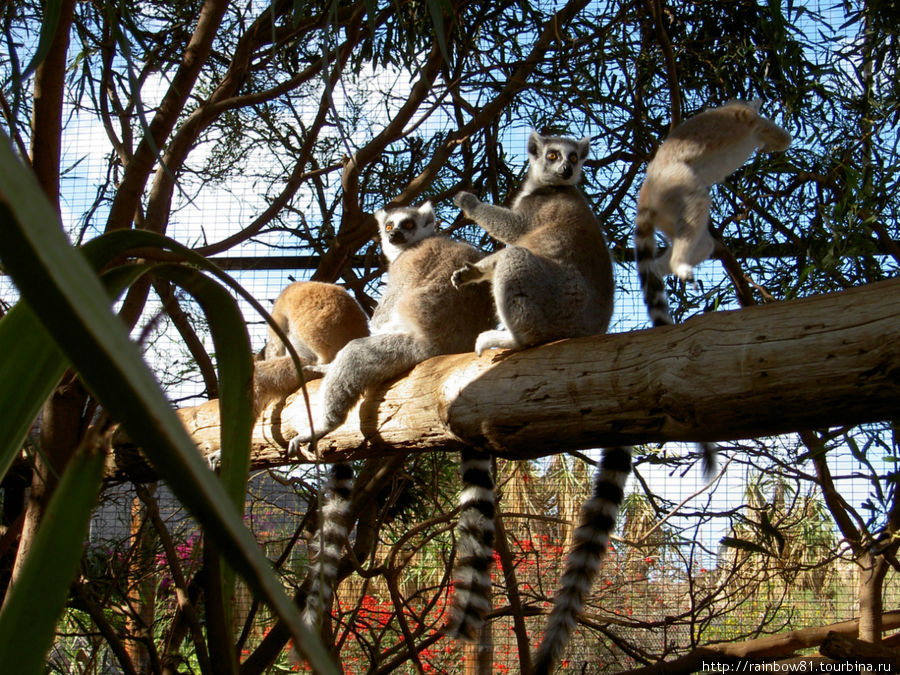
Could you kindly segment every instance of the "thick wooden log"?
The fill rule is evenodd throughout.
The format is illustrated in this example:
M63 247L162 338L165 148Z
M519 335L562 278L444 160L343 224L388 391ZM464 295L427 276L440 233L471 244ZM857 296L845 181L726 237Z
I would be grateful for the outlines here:
M896 418L900 404L900 278L826 295L698 316L681 325L558 342L514 353L492 350L479 357L473 353L440 357L424 362L404 377L375 389L350 413L347 423L318 443L319 459L354 458L409 451L452 450L471 443L507 457L535 457L565 450L650 442L742 439L807 429L859 424ZM306 416L303 394L294 394L286 403L267 407L254 432L254 465L286 463L282 448L295 433L295 421ZM218 420L214 402L179 412L205 455L217 448ZM315 405L316 381L308 387Z

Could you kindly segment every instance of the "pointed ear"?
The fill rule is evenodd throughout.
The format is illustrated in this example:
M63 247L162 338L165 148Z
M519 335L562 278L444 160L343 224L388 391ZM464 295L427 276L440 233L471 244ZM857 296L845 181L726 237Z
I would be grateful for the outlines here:
M544 143L544 139L536 130L532 130L527 145L527 150L530 157L538 157L540 154L539 149Z
M373 214L379 226L383 225L387 217L387 212L383 209L379 209Z
M576 142L579 150L579 155L582 160L586 159L589 153L590 149L590 145L592 138L591 136L585 136Z
M431 202L426 200L417 210L418 214L424 218L426 223L430 222L433 223L436 219Z

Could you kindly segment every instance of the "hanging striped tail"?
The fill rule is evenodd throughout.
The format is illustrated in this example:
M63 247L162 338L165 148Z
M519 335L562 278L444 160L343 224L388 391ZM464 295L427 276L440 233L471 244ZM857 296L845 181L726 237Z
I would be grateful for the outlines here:
M657 250L655 238L655 229L652 222L652 212L645 208L639 208L636 221L635 242L636 267L646 307L650 318L654 326L672 325L673 321L669 312L668 301L664 281L654 269L654 262L656 258Z
M461 507L457 535L456 568L454 574L454 598L451 617L444 631L451 636L471 640L476 638L490 609L491 582L489 569L493 558L494 521L495 499L491 456L476 450L466 449L461 452L461 462L462 490L460 500Z
M631 470L631 447L615 447L604 449L600 465L595 475L592 494L582 507L579 524L574 533L574 541L566 561L566 568L560 582L560 588L546 625L543 639L536 653L532 671L533 675L549 675L562 656L576 625L577 620L601 563L608 550L610 536L615 527L618 511L624 497L624 487Z
M348 528L353 472L351 466L346 463L335 463L331 468L329 479L323 491L319 530L315 538L318 550L318 555L309 572L312 581L303 612L303 622L312 629L317 629L322 619L323 612L330 608L333 594L333 588L343 547L348 538Z
M652 211L645 208L639 208L636 222L635 241L636 267L646 307L654 327L675 324L669 312L668 301L664 282L654 269L654 263L657 251L655 239L655 232L652 222ZM697 445L702 454L704 475L707 479L711 479L717 466L717 445L700 441Z

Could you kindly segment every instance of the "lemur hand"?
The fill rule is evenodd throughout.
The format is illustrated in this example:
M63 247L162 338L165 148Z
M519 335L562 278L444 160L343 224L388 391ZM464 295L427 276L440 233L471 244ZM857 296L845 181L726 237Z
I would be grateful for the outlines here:
M454 271L451 276L451 282L454 287L458 289L467 284L481 281L483 277L481 270L475 265L467 262L464 267Z
M472 193L462 191L453 196L453 203L465 213L468 214L476 208L480 204L480 200Z

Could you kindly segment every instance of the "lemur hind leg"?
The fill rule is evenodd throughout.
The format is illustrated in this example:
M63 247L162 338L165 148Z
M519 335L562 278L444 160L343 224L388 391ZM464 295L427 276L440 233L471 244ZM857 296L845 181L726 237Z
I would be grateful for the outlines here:
M525 248L513 245L492 255L496 260L493 266L493 293L498 313L505 331L487 331L480 335L476 344L479 352L492 347L512 349L522 348L556 339L559 328L557 320L561 307L568 302L557 282L559 270L548 270L554 265ZM539 285L534 283L533 279L545 279L546 283Z

